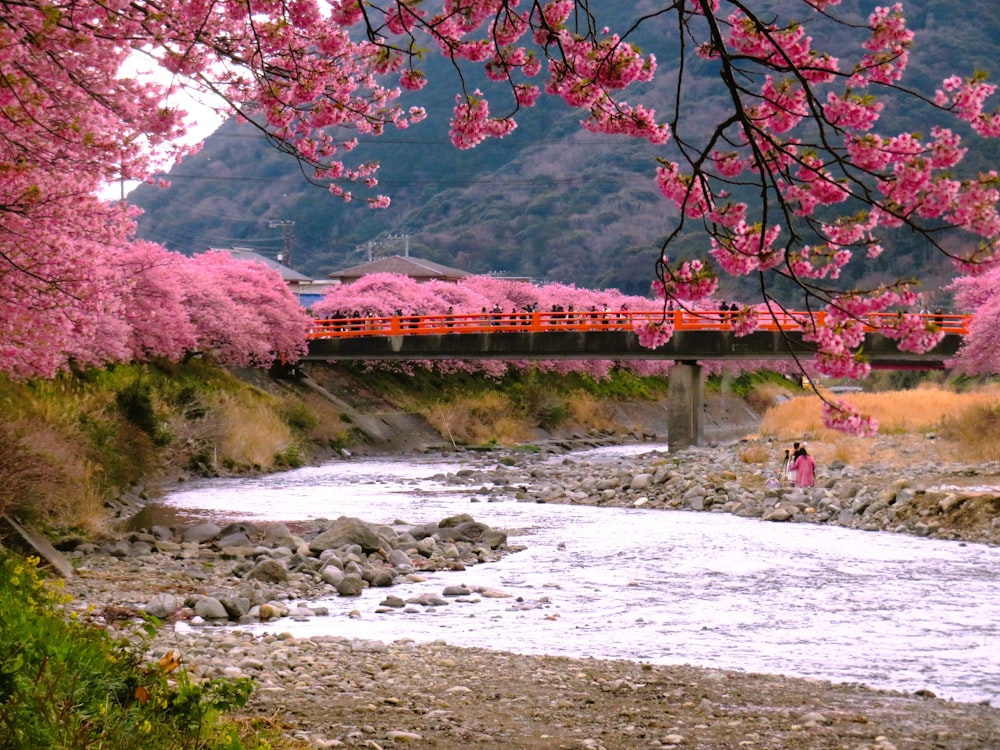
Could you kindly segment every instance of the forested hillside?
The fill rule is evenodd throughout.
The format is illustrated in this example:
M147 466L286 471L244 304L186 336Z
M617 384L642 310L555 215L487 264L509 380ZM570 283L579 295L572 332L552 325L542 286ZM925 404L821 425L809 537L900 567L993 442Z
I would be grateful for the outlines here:
M283 246L283 232L271 222L294 222L293 266L316 278L378 255L409 253L477 273L496 272L592 287L615 287L627 293L646 294L660 243L672 227L674 208L661 196L654 182L655 156L671 154L644 141L590 134L578 126L579 115L552 97L543 97L536 108L519 113L519 129L502 140L488 141L471 151L459 151L449 143L447 130L458 82L445 60L427 60L430 84L421 92L404 96L403 103L425 105L429 119L407 130L390 131L380 138L364 138L351 158L381 163L379 191L392 195L392 205L386 210L369 210L361 199L345 204L307 181L297 162L269 147L253 127L229 121L208 139L203 150L171 171L169 189L143 185L129 199L146 211L139 224L140 236L189 254L211 247L248 246L273 257ZM970 76L976 69L989 71L991 80L1000 79L1000 15L995 0L912 0L905 5L910 26L917 34L905 85L931 95L947 74ZM713 98L721 94L710 62L686 68L687 99L681 102L681 131L689 136L715 124ZM657 51L660 66L657 80L643 93L657 109L668 109L676 80L671 58L662 51L677 32L653 17L638 32L641 46ZM944 268L915 237L909 254L894 257L895 267L872 268L874 274L906 274L929 265ZM925 131L931 126L912 111L886 111L883 129ZM1000 161L1000 148L994 140L969 156L969 167L994 169ZM611 20L631 18L660 4L649 1L610 4ZM672 245L671 255L682 256L706 250L706 240L691 232ZM843 4L860 22L877 3L849 0ZM740 290L731 286L722 292L739 296Z

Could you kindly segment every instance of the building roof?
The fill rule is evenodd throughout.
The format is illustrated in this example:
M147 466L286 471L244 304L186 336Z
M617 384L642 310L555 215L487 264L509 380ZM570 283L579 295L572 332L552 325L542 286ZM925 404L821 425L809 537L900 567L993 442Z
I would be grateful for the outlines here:
M445 280L454 280L471 276L472 274L462 270L445 266L428 260L409 256L394 255L331 273L330 277L348 283L369 274L378 273L390 273L408 276L418 280L440 279Z
M283 281L287 283L300 283L312 281L309 277L272 259L260 254L249 248L241 247L234 247L230 249L211 248L210 250L229 253L234 259L262 263L279 272Z

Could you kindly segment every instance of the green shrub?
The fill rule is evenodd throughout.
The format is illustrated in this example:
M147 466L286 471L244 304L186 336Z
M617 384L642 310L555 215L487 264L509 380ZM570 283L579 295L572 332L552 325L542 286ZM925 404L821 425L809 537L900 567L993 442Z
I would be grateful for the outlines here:
M124 750L239 750L245 747L234 723L224 720L223 713L244 706L252 690L250 680L196 682L189 678L175 652L169 652L157 664L143 664L142 656L156 627L151 623L132 640L112 636L107 630L66 615L63 595L39 576L32 561L0 552L0 696L0 750L38 748Z
M135 380L117 392L115 396L115 401L118 409L125 419L154 438L157 431L157 421L152 399L150 386Z
M297 446L292 445L274 455L273 464L275 468L284 469L290 469L302 467L305 463Z
M289 401L282 407L282 416L286 423L293 429L303 433L310 431L319 424L319 419L309 408L306 404L300 401Z

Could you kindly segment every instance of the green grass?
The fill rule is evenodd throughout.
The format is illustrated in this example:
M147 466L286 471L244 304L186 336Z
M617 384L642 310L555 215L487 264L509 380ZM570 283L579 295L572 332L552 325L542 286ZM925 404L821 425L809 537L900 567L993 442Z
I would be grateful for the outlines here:
M0 710L0 750L38 748L124 750L235 750L271 747L266 741L246 734L226 714L243 706L252 691L249 679L197 682L190 678L173 651L154 663L144 663L143 656L156 627L150 622L132 638L115 637L102 627L81 621L64 610L65 596L40 576L33 563L10 553L0 553Z

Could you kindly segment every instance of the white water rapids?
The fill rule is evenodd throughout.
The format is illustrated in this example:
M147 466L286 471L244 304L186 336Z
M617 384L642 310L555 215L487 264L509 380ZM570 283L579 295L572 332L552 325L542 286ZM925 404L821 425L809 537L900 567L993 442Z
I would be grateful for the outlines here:
M346 515L377 523L425 523L463 512L495 528L508 529L511 543L527 547L498 561L455 572L431 573L425 582L366 590L361 598L336 598L310 603L329 607L329 616L251 626L255 632L288 631L301 638L320 633L387 641L408 638L520 652L686 664L827 679L909 691L929 689L940 697L973 702L1000 698L1000 548L823 526L768 523L723 514L542 504L517 502L474 502L475 491L431 479L436 475L482 465L486 458L446 458L362 458L255 478L212 480L190 484L160 500L163 510L185 520L289 522ZM424 593L439 594L451 583L502 589L512 598L461 597L446 605L377 615L376 606L389 592L405 599ZM579 471L590 461L613 460L636 447L573 454Z

